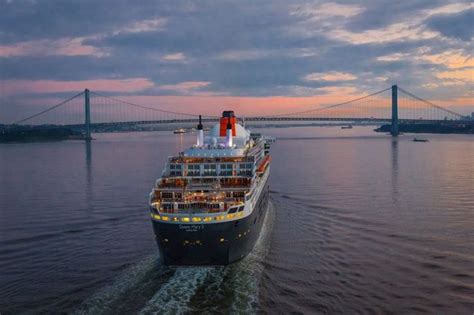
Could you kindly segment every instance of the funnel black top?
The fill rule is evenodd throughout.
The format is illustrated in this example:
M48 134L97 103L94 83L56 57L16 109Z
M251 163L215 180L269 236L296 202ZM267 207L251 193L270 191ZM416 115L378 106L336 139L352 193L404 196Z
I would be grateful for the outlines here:
M231 118L235 117L234 111L223 111L222 116L223 117L227 118Z
M201 117L201 115L199 115L199 122L197 128L198 130L202 130L203 128Z

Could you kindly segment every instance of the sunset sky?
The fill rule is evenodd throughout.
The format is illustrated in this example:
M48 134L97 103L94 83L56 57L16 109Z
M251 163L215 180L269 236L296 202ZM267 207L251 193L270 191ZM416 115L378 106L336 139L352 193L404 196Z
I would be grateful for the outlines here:
M0 1L0 122L7 122L45 108L86 88L140 104L191 113L217 113L227 107L237 108L245 114L302 110L355 98L396 84L416 94L462 113L474 112L473 87L474 65L472 40L474 27L474 6L472 2L437 0L383 1L378 0L356 1L165 1Z

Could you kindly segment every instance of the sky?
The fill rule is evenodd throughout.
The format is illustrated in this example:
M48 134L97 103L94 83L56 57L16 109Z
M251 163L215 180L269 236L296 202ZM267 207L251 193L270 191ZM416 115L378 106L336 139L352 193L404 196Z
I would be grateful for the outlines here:
M473 88L474 66L472 38L474 29L474 4L470 1L428 0L393 1L370 0L348 1L257 1L253 0L225 1L70 1L0 0L0 122L7 122L41 110L86 88L132 102L153 107L190 113L218 114L222 109L231 107L247 114L293 111L331 104L359 97L396 84L417 95L464 114L474 111Z

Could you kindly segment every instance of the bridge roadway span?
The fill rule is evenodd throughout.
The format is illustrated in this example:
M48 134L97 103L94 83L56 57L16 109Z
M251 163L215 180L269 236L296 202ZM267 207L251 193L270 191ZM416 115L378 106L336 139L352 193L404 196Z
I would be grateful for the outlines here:
M391 122L391 118L358 118L316 117L245 117L245 122L274 122L285 121L289 122L310 121L331 121L354 122L367 122L382 123ZM196 116L196 118L176 119L150 120L114 122L91 123L91 127L121 126L132 125L161 124L184 123L197 123L198 119ZM416 119L399 119L399 123L442 123L440 122L448 123L450 122L458 124L464 122L460 120L438 120ZM219 120L219 118L203 118L202 122L215 122ZM64 125L65 127L84 128L84 124L73 124L71 125ZM472 123L472 121L464 121L467 123Z

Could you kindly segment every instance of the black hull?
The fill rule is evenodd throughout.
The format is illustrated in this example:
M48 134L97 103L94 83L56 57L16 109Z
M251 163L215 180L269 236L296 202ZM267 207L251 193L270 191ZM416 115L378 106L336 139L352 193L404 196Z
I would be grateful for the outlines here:
M266 213L268 201L268 184L266 183L251 215L244 218L228 222L205 224L177 224L152 221L162 263L165 265L227 265L243 258L251 252L260 234Z

